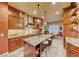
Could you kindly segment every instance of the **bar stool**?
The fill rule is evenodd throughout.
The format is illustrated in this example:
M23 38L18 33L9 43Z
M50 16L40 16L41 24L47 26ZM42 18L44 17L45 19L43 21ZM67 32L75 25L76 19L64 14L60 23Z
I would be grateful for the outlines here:
M45 47L50 46L50 44L48 40L47 40L42 43L45 45L47 46ZM46 57L48 55L47 51L45 51L46 53ZM49 48L48 49L49 51Z

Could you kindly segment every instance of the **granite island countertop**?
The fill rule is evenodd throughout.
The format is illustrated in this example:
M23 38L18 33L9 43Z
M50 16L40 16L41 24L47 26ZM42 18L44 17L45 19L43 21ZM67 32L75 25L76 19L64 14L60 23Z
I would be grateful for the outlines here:
M79 48L79 38L67 37L66 36L66 41L71 44Z
M52 36L53 35L49 35L41 34L43 35L39 35L25 39L24 38L25 43L27 43L35 47L36 46L42 42L46 40Z

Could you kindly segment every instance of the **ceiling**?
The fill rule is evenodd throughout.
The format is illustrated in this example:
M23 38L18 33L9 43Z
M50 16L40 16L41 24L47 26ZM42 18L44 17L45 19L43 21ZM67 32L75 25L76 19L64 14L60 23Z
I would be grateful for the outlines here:
M51 3L53 2L9 2L9 6L10 5L25 12L25 13L33 16L38 17L38 16L42 18L43 17L44 17L44 21L48 21L49 22L54 21L58 21L63 19L63 8L68 7L66 6L70 6L70 3L68 2L57 2L54 4ZM40 6L40 10L38 10L37 4L40 4L39 8ZM34 11L37 11L37 14L34 14ZM46 14L43 12L47 11L47 13ZM56 14L56 12L59 12L59 14Z

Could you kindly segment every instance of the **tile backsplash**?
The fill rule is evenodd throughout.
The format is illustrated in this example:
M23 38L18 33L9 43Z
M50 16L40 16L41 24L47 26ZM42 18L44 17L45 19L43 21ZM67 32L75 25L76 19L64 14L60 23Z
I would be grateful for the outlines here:
M24 30L20 30L16 29L17 30L8 30L8 36L20 34L24 34Z
M15 29L9 30L8 31L8 36L12 36L19 35L25 35L32 34L33 33L33 29L31 28L25 28L24 30L21 29L17 29L13 30Z

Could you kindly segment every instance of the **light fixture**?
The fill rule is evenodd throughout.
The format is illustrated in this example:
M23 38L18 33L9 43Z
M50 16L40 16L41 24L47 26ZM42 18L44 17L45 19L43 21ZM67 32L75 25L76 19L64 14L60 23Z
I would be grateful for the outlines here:
M56 12L57 16L59 13L57 10Z
M42 16L42 18L43 20L46 16L47 11L44 11L44 16Z
M32 12L35 14L37 14L37 12L35 11Z
M37 19L38 24L40 21L40 19Z
M52 2L53 5L57 4L55 3L57 2Z

